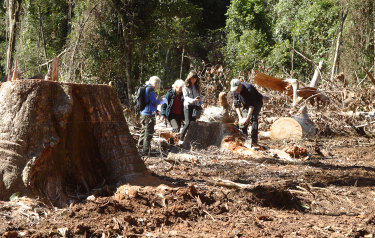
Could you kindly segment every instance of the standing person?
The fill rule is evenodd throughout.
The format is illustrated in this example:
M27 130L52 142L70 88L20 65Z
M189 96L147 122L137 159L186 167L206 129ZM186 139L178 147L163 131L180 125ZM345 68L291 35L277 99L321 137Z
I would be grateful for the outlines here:
M263 103L263 97L252 84L248 83L242 82L238 79L232 79L230 84L233 98L234 106L236 108L236 112L238 116L239 122L239 127L246 136L248 136L248 127L250 121L251 123L251 146L258 146L258 117L262 107ZM241 110L241 104L242 106L242 113Z
M170 123L173 129L173 132L176 133L180 132L181 124L184 118L184 114L183 109L184 98L182 92L183 87L184 85L184 81L180 79L176 80L172 86L172 89L168 90L167 95L166 93L167 104L163 104L162 106L162 110L161 115L166 117Z
M138 141L138 145L143 146L142 152L145 154L149 153L151 146L151 140L153 136L155 124L156 124L156 118L155 120L157 109L157 105L165 102L165 98L161 101L156 98L155 90L159 88L161 82L160 78L156 76L152 76L146 83L145 88L146 86L145 93L145 102L146 104L144 108L141 112L141 116L140 116L142 128L141 130L141 134Z
M198 75L195 71L190 71L185 81L185 84L182 90L184 98L184 114L185 124L182 130L179 142L178 143L179 145L183 144L183 141L187 131L190 125L190 122L196 120L196 117L193 117L193 113L194 109L205 107L201 99L200 95L201 91L200 84L200 79Z

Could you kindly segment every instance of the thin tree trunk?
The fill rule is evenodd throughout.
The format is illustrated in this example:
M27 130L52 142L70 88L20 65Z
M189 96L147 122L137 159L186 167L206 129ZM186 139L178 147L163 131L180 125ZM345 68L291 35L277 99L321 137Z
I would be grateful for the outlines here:
M323 64L323 60L322 60L318 63L320 64L316 67L312 80L310 82L309 87L312 87L317 88L317 84L318 85L321 72Z
M136 1L126 1L126 4L120 0L112 0L113 5L114 9L118 12L121 20L123 40L124 47L125 67L125 73L127 88L128 99L130 99L133 92L132 81L132 50L131 37L133 34L133 28L135 15L134 11L131 17L126 17L128 16L127 9L132 9L132 5L134 5Z
M42 41L43 43L43 47L45 59L46 61L48 60L46 48L46 44L44 34L43 21L42 17L41 10L40 6L38 6L39 18L40 29ZM48 70L48 66L47 64L47 68Z
M88 13L87 17L79 24L79 28L78 35L76 42L75 42L71 56L68 72L68 80L71 80L71 75L73 71L74 60L75 56L80 40L81 37L86 24L90 17L93 10L97 7L99 3L97 3Z
M68 35L71 32L72 20L73 3L73 1L71 0L67 0L68 8Z
M180 78L182 78L183 65L184 59L185 49L185 45L183 45L183 49L181 59L180 74Z
M7 66L6 64L7 75L11 70L13 62L13 56L15 45L15 38L17 22L19 17L21 2L22 4L22 0L8 0L7 3L7 7L9 27L9 35L8 39L9 39L8 43L7 56Z
M347 13L344 13L344 11L341 11L341 18L339 32L337 38L335 50L333 62L332 67L330 80L332 81L336 73L338 61L339 59L339 54L340 54L339 50L340 50L342 34L345 20L347 16Z
M164 71L165 73L164 78L167 79L169 75L169 59L170 51L170 47L169 44L166 52L164 67Z
M294 68L294 50L293 51L292 49L291 56L291 69L293 72ZM293 37L293 49L295 48L295 40Z
M131 51L132 47L129 38L127 30L128 31L129 30L126 26L127 21L123 15L121 15L121 19L123 34L124 45L125 57L125 74L127 85L127 89L128 99L130 99L133 92L132 88L131 71L131 67L132 63L131 58Z

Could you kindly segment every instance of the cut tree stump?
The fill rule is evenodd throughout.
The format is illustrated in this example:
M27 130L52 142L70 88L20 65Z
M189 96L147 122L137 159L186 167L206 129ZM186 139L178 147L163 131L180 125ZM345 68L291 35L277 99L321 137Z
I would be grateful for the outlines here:
M105 184L124 183L146 171L146 167L138 154L135 144L123 115L121 105L117 95L111 87L104 85L88 85L38 80L19 80L0 84L0 200L8 200L11 194L18 192L20 195L37 196L45 198L56 206L63 206L69 203L69 194L84 193L93 188Z
M259 152L246 146L245 136L231 123L215 122L207 122L199 121L197 122L191 122L183 144L183 148L189 149L192 147L199 149L206 149L211 146L217 147L224 151L230 151L239 156L239 158L260 158L264 156Z
M199 121L197 122L191 122L184 140L184 144L183 144L185 148L189 148L194 147L200 149L205 149L211 146L215 146L221 148L222 143L225 137L230 136L235 136L241 137L240 132L234 128L234 125L220 122L207 122Z
M302 114L297 116L291 117L287 117L281 118L275 121L271 126L270 131L270 135L271 139L279 140L280 139L300 139L314 136L316 133L316 129L314 126L314 124L308 116L306 112L306 108L302 110Z

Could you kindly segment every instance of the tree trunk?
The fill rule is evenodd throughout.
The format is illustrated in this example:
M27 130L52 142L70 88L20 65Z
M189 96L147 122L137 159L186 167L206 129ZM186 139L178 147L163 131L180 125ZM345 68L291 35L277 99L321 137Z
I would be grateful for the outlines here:
M164 78L166 79L170 77L168 77L169 75L169 64L170 48L171 48L169 44L166 52L164 67L164 71L165 73Z
M183 45L183 49L181 58L180 73L180 80L182 77L183 65L184 61L185 47L185 45Z
M68 8L68 29L67 34L69 35L71 31L72 24L72 20L73 6L73 0L67 0Z
M124 48L125 66L125 74L127 86L127 89L128 99L130 99L133 92L132 83L132 75L131 71L132 65L132 47L131 42L129 38L130 33L127 32L130 31L131 33L131 29L130 29L126 26L128 22L123 14L121 14L121 18L123 37Z
M68 195L73 192L86 192L93 187L125 181L144 172L146 168L137 151L135 142L130 133L124 117L119 99L111 87L104 85L85 85L37 80L20 80L3 83L0 88L0 94L3 98L0 102L0 113L2 117L0 124L0 199L7 200L11 194L18 192L22 195L45 197L56 206L62 206L68 203Z
M44 35L43 21L42 17L41 10L40 6L38 6L39 17L40 31L42 39L44 53L45 59L47 62L48 60L46 47L46 43ZM47 70L49 65L50 64L47 64Z
M340 48L341 44L341 40L343 31L344 23L348 14L343 11L341 11L340 19L341 18L339 30L337 39L336 44L334 56L332 67L331 75L330 80L332 81L336 73L338 61L339 61Z
M309 87L316 88L317 88L317 86L319 82L319 80L321 76L321 72L323 64L323 60L322 59L319 63L318 67L315 70L312 80L310 82Z
M13 54L15 46L15 40L16 28L19 17L21 6L22 0L7 0L7 7L8 7L7 11L8 15L9 33L8 39L9 39L8 43L7 56L7 61L6 70L7 74L10 72L13 65Z
M73 72L75 68L74 65L74 61L76 52L77 52L81 37L86 24L88 21L93 11L98 5L97 3L87 14L86 18L81 22L79 23L79 27L77 39L75 43L72 51L71 56L70 62L68 70L68 80L70 80L71 81L74 76L72 76L72 72Z

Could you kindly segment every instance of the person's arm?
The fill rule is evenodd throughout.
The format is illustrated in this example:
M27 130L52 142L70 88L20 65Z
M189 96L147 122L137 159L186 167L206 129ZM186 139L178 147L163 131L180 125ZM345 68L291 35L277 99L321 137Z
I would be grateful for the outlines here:
M248 113L246 119L245 124L249 123L249 122L254 110L254 107L252 106L250 106L248 110Z
M184 100L188 102L188 104L193 104L195 101L195 99L190 97L189 98L188 91L187 87L183 87L182 93L183 91Z
M149 94L150 103L149 101L149 103L155 106L159 105L161 101L156 98L156 96L155 91L151 91Z
M235 110L237 114L239 120L241 120L242 119L242 115L241 110L240 108L235 108Z
M167 108L171 102L172 94L173 93L169 90L167 93L165 98L167 99L167 103L162 104L161 109L162 109L161 114L161 115L166 117L167 112Z
M242 119L241 104L238 93L232 92L233 101L233 105L237 114L239 121Z

